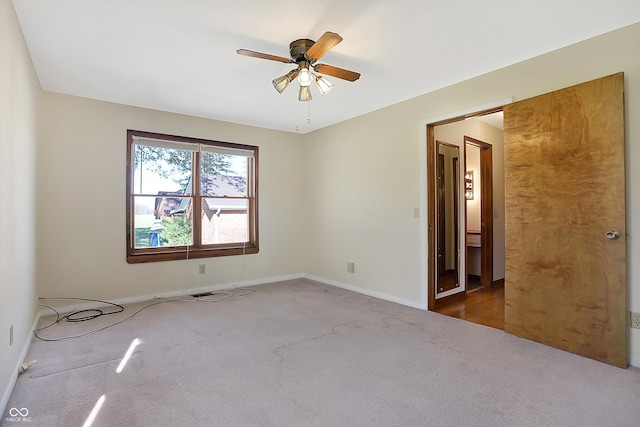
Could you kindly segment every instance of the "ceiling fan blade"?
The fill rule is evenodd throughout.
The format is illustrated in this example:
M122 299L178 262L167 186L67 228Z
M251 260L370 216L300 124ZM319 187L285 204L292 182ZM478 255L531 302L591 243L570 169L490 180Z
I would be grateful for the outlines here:
M257 52L245 49L239 49L235 52L240 55L264 59L281 62L286 63L295 63L292 59L274 55Z
M346 80L351 82L355 81L359 79L361 74L356 72L344 69L329 65L323 64L318 64L314 66L314 70L319 73L329 75L338 78Z
M336 33L330 32L325 32L307 51L305 55L310 62L312 63L316 61L326 54L332 48L343 40L341 36Z

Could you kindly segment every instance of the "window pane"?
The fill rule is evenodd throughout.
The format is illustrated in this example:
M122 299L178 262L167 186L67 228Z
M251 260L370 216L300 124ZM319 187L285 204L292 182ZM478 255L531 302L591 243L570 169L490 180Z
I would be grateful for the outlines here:
M248 157L206 152L201 152L201 194L204 196L214 196L247 197Z
M191 151L172 148L165 148L138 144L134 144L133 194L191 194L191 171L193 155Z
M127 263L137 263L185 259L185 245L194 258L238 255L246 253L259 253L257 213L253 211L257 204L257 184L258 146L199 139L141 131L127 130L127 171L126 182L128 207L127 218L129 245L127 249Z
M163 247L191 245L193 241L192 230L191 197L162 197L134 196L134 219L133 224L134 248Z
M248 242L249 219L248 213L249 199L220 198L203 198L202 207L202 244L214 244L237 243Z

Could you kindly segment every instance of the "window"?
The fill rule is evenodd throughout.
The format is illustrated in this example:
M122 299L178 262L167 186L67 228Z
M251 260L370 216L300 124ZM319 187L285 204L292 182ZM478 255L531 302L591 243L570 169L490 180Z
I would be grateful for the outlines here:
M128 130L127 142L127 262L135 263L258 253L257 177L258 147L253 146Z

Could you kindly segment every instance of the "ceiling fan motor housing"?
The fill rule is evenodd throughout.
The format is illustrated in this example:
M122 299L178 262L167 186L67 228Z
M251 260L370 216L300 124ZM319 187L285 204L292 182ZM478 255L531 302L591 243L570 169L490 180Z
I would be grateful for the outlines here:
M289 49L291 58L297 63L301 61L306 59L305 55L308 50L315 42L309 39L299 39L290 43Z

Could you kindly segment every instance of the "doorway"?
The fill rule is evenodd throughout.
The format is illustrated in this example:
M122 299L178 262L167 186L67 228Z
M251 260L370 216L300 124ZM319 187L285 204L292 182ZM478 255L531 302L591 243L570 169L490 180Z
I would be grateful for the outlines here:
M432 255L435 265L430 262L429 267L434 273L430 276L429 309L444 314L500 329L504 328L504 225L504 200L500 199L495 209L493 205L494 194L493 163L494 144L497 148L497 173L503 176L502 158L502 141L503 137L501 109L493 109L478 117L450 121L429 126L428 131L431 135L427 148L428 159L427 172L436 186L429 197L429 215L437 215L436 227L428 229L436 239L432 244L437 253ZM462 153L457 176L459 190L456 199L458 203L456 228L460 232L443 231L442 220L445 213L451 218L450 208L455 204L443 200L441 186L443 180L437 171L442 163L441 155L442 145ZM454 235L458 249L457 266L459 283L454 287L443 287L440 283L440 277L448 271L441 256ZM494 234L498 237L497 251L493 249ZM496 184L502 187L503 180L499 175ZM496 195L503 197L503 193L499 188ZM471 212L475 215L473 222L470 217ZM494 219L498 221L494 232ZM497 267L494 275L494 260ZM475 159L470 167L471 157ZM477 287L473 285L477 278Z

